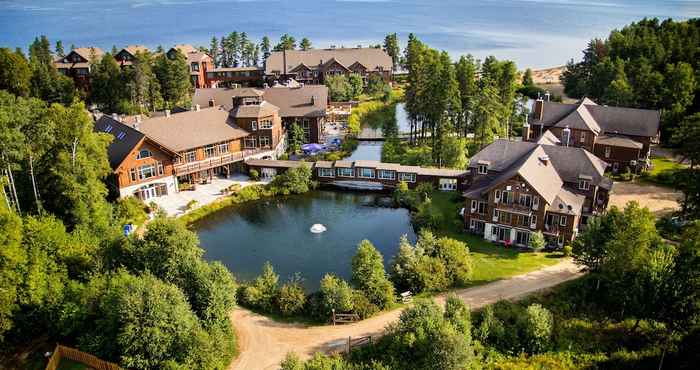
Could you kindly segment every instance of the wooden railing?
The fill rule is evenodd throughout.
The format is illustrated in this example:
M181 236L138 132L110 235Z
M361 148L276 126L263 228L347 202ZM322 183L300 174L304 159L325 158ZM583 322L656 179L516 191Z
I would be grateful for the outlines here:
M348 337L348 343L347 350L348 348L348 353L355 347L359 347L372 344L372 337L370 336L363 336L365 337L360 337L356 338Z
M57 345L46 367L46 370L54 370L58 369L62 358L66 358L83 364L95 370L122 370L119 366L113 363L102 360L93 355L68 347L57 344Z
M334 309L332 311L332 317L331 319L334 326L338 323L350 323L355 322L360 320L360 318L358 314L352 313L336 313Z
M271 151L273 149L264 149L262 150L246 150L244 151L231 153L199 161L180 164L176 164L174 167L175 175L180 176L195 172L202 171L232 163L244 160L246 157L262 153L267 151Z

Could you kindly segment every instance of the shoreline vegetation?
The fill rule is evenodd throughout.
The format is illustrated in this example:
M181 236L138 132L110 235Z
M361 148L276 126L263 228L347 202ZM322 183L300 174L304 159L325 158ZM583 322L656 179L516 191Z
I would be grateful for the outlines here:
M458 214L462 198L457 194L437 191L429 184L420 185L417 190L408 190L405 182L393 195L394 206L408 209L415 229L420 230L418 241L414 247L404 239L399 240L400 248L396 255L391 257L389 271L384 270L384 259L369 241L360 242L358 252L372 256L373 276L381 288L359 285L364 279L353 279L352 284L329 273L321 282L321 290L314 292L306 293L300 283L302 276L297 274L288 281L280 283L272 265L266 264L261 275L251 281L241 282L237 295L242 306L280 321L319 324L328 322L331 307L339 313L352 312L364 319L385 311L399 307L397 292L409 290L418 297L428 297L454 289L469 287L527 272L558 263L558 255L542 253L523 253L497 246L464 233ZM179 218L191 227L197 220L227 207L271 197L305 193L315 188L308 167L292 168L275 178L272 183L265 185L252 185L244 188L223 200L204 207L203 211L185 215ZM376 296L380 291L386 293L382 298ZM304 184L297 187L289 188L294 184Z

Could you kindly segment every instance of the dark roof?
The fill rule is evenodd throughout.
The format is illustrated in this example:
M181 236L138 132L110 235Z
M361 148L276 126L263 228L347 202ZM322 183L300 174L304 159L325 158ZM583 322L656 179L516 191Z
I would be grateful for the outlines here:
M94 123L94 128L96 132L106 133L110 134L114 137L108 148L108 157L112 170L118 168L131 151L140 143L145 136L144 134L114 119L108 115L103 115Z
M489 162L489 172L494 171L499 174L490 178L489 183L494 185L513 177L517 174L522 177L542 195L551 199L558 193L558 187L556 191L551 187L557 184L561 188L561 181L572 183L577 183L580 175L590 176L592 185L609 188L609 182L603 173L608 164L582 148L551 145L544 145L531 142L517 142L505 140L496 140L476 154L471 158L469 168L476 168L480 162ZM548 159L552 166L541 166L540 159L544 154ZM551 173L551 169L555 169L555 173ZM472 191L471 186L468 192Z
M610 134L618 133L626 135L652 137L657 135L660 122L660 112L656 110L640 109L597 105L589 99L585 98L575 104L570 104L551 102L543 102L543 120L537 120L534 112L530 114L531 123L560 127L568 125L572 128L583 128L590 127L594 132L597 124L603 133Z
M288 50L285 52L272 52L266 60L265 67L266 65L265 73L269 75L277 72L285 74L295 70L301 63L311 68L317 68L333 59L343 66L347 68L354 64L355 62L359 62L369 70L373 71L381 68L386 71L391 71L393 66L392 59L386 52L381 49L373 48L336 48L334 49L311 49L306 51L300 50ZM285 60L286 58L286 71L283 71Z

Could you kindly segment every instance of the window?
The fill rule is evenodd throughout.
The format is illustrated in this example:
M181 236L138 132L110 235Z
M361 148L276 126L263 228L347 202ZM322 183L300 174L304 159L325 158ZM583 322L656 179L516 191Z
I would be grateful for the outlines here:
M531 226L537 224L537 217L536 215L532 215L531 218Z
M618 172L619 168L619 163L617 162L613 162L612 168L613 172Z
M604 154L605 158L609 158L611 154L611 148L608 146L605 147L605 152Z
M260 121L259 128L262 129L271 129L272 127L272 121L268 119Z
M137 172L135 168L131 168L130 171L130 176L131 182L133 182L137 181Z
M215 145L208 145L204 147L204 150L205 158L215 157L216 155Z
M507 212L499 212L499 222L501 223L510 224L511 222L511 214Z
M318 171L318 176L321 177L333 177L333 170L330 168L319 168Z
M163 163L160 161L158 162L157 163L157 168L158 174L159 176L163 175L164 171Z
M218 145L218 150L220 154L228 153L228 148L229 150L228 143L223 143Z
M309 120L307 119L303 119L302 122L302 128L304 129L308 129L310 128L309 124Z
M394 180L395 178L395 173L394 171L386 170L379 170L378 173L378 178L381 179L390 180Z
M475 200L471 200L471 211L472 213L476 212L477 207L477 203L479 203Z
M256 131L257 129L257 122L255 121L251 121L251 129L252 131Z
M477 213L483 215L486 213L487 207L487 203L483 202L478 202L477 211Z
M353 172L351 168L337 168L337 175L341 177L353 177Z
M444 178L440 178L439 181L439 189L445 191L457 190L457 179Z
M560 216L560 226L566 226L567 224L567 217L565 216Z
M400 172L399 175L399 180L401 181L410 182L412 183L416 181L416 174L414 173L404 173Z
M478 167L478 174L487 174L488 172L488 165L484 164L479 164Z
M590 184L588 180L580 179L579 182L578 188L581 190L586 190L586 191L590 189Z
M519 201L520 206L529 207L532 205L532 196L528 194L520 194Z
M496 203L500 202L501 194L500 190L496 190L494 193L494 198Z
M254 137L246 137L244 141L244 144L245 148L255 148L256 146L256 138Z
M535 196L534 198L533 196L532 207L535 210L537 210L539 206L539 197Z
M270 148L271 146L271 144L270 137L266 136L262 136L260 137L259 138L259 146L262 148Z
M502 191L501 198L503 203L506 204L512 204L514 199L514 195L513 192L509 191Z
M152 156L152 154L149 150L145 149L141 149L137 155L137 159L141 159L148 158Z
M151 164L140 166L138 171L139 173L139 178L143 180L144 179L148 179L148 178L156 176L156 170L155 165Z
M196 72L200 71L199 70L199 63L194 62L192 63L191 64L191 71Z
M358 168L357 171L357 175L358 177L369 178L374 178L374 170L370 168Z
M580 137L580 141L581 143L585 142L586 138L586 132L584 131L582 131Z
M192 162L196 161L196 151L193 150L193 151L186 152L184 156L185 158L185 162Z
M494 208L493 213L493 221L497 221L499 219L500 211Z

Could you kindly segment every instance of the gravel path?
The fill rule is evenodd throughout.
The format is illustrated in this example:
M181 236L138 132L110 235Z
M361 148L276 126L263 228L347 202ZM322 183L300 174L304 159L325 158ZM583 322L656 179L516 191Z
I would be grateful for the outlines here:
M240 354L228 368L234 370L277 369L286 354L291 351L296 353L302 358L307 358L319 351L327 353L341 351L345 348L348 337L372 336L380 335L388 324L394 322L400 315L401 309L393 310L353 324L333 326L311 326L276 322L264 316L256 314L238 307L231 314L231 319L236 330ZM472 308L479 308L502 299L518 299L528 294L555 286L563 282L576 278L581 275L578 268L569 260L565 260L556 265L525 274L479 286L455 291L456 294ZM436 299L442 306L446 295L440 295Z

